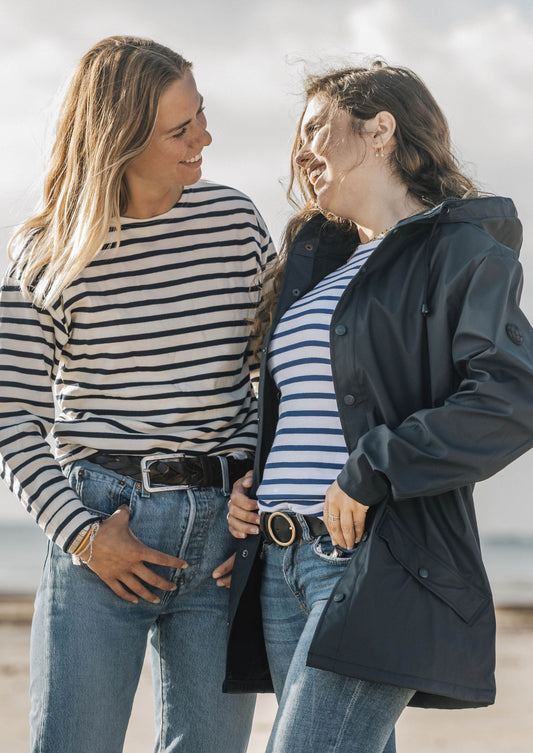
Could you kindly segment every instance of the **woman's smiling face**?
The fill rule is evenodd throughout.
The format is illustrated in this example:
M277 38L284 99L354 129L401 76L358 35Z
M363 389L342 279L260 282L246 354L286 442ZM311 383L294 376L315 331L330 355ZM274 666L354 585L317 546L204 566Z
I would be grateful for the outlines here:
M315 193L319 208L332 213L339 217L350 217L350 211L361 192L365 192L373 170L376 166L371 133L363 129L361 136L357 133L354 120L346 111L338 109L331 113L331 109L323 98L315 97L309 101L302 120L300 133L301 145L295 159L298 165L305 170Z
M161 95L153 136L145 151L132 161L126 169L126 178L136 180L147 186L164 190L196 183L201 177L202 153L203 148L211 143L211 136L207 130L202 97L198 92L192 72L188 71L182 77L170 84Z

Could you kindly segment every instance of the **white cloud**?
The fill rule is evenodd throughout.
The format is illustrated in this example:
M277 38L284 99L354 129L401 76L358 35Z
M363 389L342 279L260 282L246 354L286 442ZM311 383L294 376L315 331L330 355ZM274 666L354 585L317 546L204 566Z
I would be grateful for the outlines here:
M533 14L529 5L518 3L483 2L478 0L465 6L460 14L447 7L448 13L435 22L430 12L413 14L405 6L391 0L380 0L368 6L359 6L350 12L349 19L354 47L359 48L364 44L369 52L382 54L391 64L402 64L412 68L424 79L448 118L454 143L460 159L486 190L510 195L515 199L526 228L526 247L533 248L533 210L530 203L530 177L533 171L533 152L529 149L528 135L533 117L533 99L530 94L533 75ZM533 263L526 252L523 257L533 283ZM525 307L533 313L533 291L529 291Z

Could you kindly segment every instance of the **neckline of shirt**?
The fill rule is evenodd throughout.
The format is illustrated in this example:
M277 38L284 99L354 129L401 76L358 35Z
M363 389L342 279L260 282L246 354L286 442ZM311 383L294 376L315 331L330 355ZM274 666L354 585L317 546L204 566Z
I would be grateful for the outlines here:
M121 224L125 224L148 223L162 220L177 208L184 203L184 199L189 192L191 187L185 185L179 198L167 211L160 214L145 218L134 218L120 215L119 219Z

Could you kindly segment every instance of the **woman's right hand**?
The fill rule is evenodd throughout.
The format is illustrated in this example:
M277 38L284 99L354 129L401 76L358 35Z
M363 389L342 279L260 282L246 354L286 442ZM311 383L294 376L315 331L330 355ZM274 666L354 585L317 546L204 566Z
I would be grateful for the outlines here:
M157 574L144 563L151 563L181 570L189 566L185 561L146 546L133 534L129 526L129 513L127 505L122 505L109 518L102 522L93 540L92 555L87 564L115 594L127 601L137 603L139 597L151 603L157 603L161 600L145 584L166 591L176 590L176 584ZM86 551L84 557L88 556Z
M248 471L246 475L235 482L228 504L229 511L227 516L229 529L231 533L234 537L243 539L249 534L259 534L259 523L260 519L257 511L258 505L257 500L251 499L248 495L248 491L252 485L252 471Z

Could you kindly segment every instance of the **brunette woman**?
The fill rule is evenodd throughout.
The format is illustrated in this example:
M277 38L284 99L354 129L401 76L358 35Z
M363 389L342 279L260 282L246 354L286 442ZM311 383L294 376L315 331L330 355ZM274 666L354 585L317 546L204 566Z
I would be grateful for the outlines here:
M410 70L376 63L367 68L349 68L309 80L292 163L306 204L289 225L284 252L268 283L271 293L257 324L272 323L264 341L259 415L261 428L250 497L244 493L252 478L236 485L229 508L230 530L241 540L232 581L233 595L226 689L230 691L275 689L280 705L267 753L375 753L394 750L393 726L406 705L449 708L484 706L494 701L494 608L481 556L472 495L474 483L498 471L533 445L533 334L518 304L523 278L517 257L523 232L511 200L479 194L452 157L447 121L422 81Z

